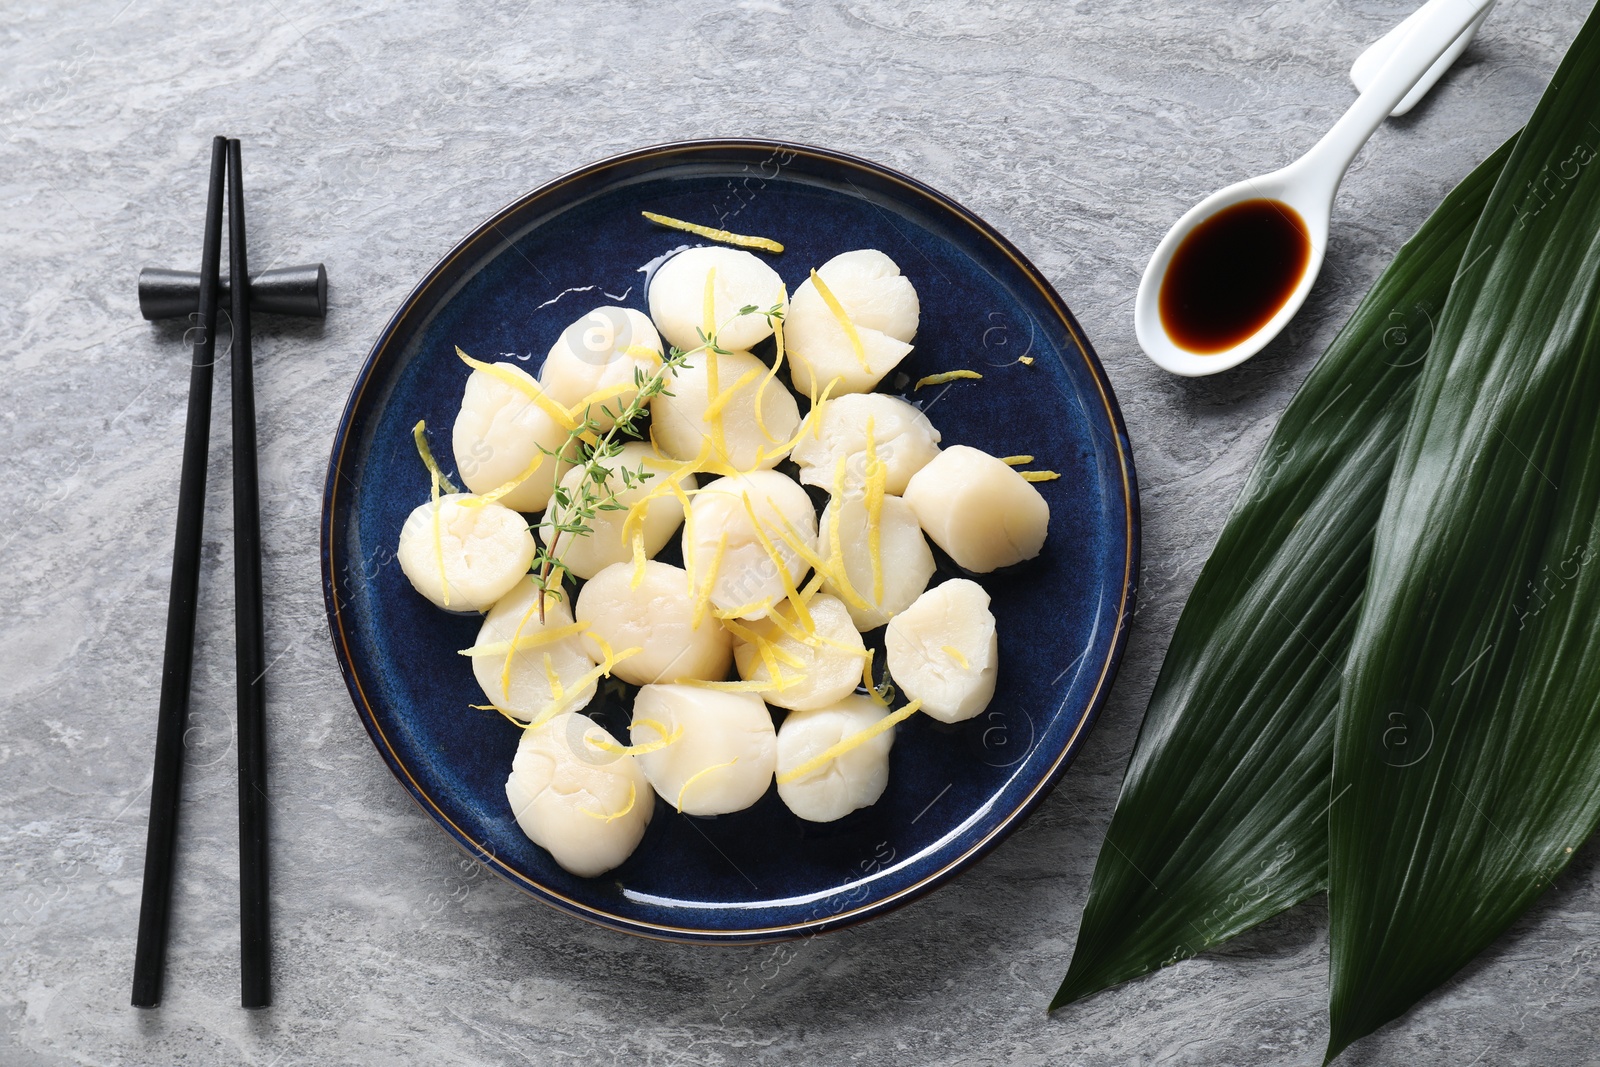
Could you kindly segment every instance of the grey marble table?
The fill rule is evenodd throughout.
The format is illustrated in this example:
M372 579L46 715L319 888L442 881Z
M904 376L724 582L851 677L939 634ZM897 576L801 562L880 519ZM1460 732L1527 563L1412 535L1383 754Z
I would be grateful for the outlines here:
M159 1064L869 1063L1318 1064L1326 1030L1327 909L1314 900L1217 951L1047 1017L1144 703L1179 609L1243 477L1296 385L1394 251L1454 183L1524 121L1584 15L1582 3L1507 0L1426 104L1377 133L1341 192L1328 264L1304 314L1266 354L1227 376L1183 382L1153 368L1132 341L1132 293L1146 254L1179 211L1217 185L1282 164L1310 144L1351 100L1350 60L1408 10L1406 0L987 0L762 0L473 5L295 0L196 5L164 0L7 1L0 10L0 346L4 401L0 426L0 843L0 1065ZM467 859L415 808L376 756L352 712L325 634L316 542L321 484L333 427L360 361L397 302L453 241L511 198L592 158L667 139L743 133L835 146L905 170L962 201L1007 233L1059 287L1088 330L1120 394L1142 479L1145 536L1139 611L1113 700L1069 776L1020 831L962 879L894 915L847 932L776 948L715 950L650 943L592 928L542 907ZM218 131L243 138L256 266L325 259L333 285L327 323L264 322L256 337L269 635L277 1004L260 1014L237 1009L236 851L227 404L214 423L198 649L167 999L154 1013L127 1006L188 361L179 328L144 324L134 301L139 266L195 264L208 138ZM1504 938L1406 1018L1363 1043L1342 1063L1427 1065L1600 1063L1600 879L1592 846Z

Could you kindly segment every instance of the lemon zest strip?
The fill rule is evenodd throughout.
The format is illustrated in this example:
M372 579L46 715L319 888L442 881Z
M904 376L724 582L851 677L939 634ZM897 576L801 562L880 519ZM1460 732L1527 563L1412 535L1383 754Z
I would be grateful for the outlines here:
M646 575L647 556L645 551L644 534L642 529L637 529L632 532L631 540L632 571L629 583L630 590L637 590Z
M762 373L761 368L753 368L744 373L731 385L715 396L708 404L702 418L708 422L714 418L720 420L724 409L737 393L741 389Z
M458 655L474 657L485 655L498 655L526 650L555 642L580 633L587 629L588 623L576 622L570 624L549 628L524 636L520 634L512 639L479 644L458 651ZM537 604L529 612L536 610Z
M517 642L526 626L542 603L547 607L556 599L546 592L536 596L514 630L505 657L501 673L501 689L509 698L510 686L510 673ZM459 654L471 654L469 649Z
M772 383L784 359L785 354L782 316L774 320L773 324L775 344L775 354L774 361L756 392L754 399L753 414L759 430L769 443L777 443L777 439L771 434L764 420L762 408L763 400L766 391ZM786 303L787 297L786 291L782 297Z
M510 365L489 363L474 359L457 346L455 350L458 357L470 367L484 372L521 393L552 418L564 429L570 432L579 425L569 410L547 394L536 380L518 374Z
M877 705L887 708L893 700L894 690L887 677L882 685L875 683L872 670L876 649L868 649L863 664L863 685L867 692L868 697Z
M872 371L857 329L841 304L821 278L814 268L809 274L816 290L847 336L859 364L864 372L870 375Z
M869 604L855 588L845 565L842 548L841 523L845 501L845 478L848 456L841 456L836 464L832 496L834 511L829 527L829 559L836 564L833 575L835 588L848 603L860 610L871 610L877 606Z
M607 814L591 811L586 808L579 808L587 815L599 819L608 824L613 821L626 815L633 809L637 800L637 786L630 780L629 785L630 792L627 804L619 811L614 814Z
M1025 481L1033 483L1052 481L1060 478L1060 473L1052 471L1026 471L1020 472Z
M701 624L713 593L727 545L727 534L725 530L719 537L718 543L709 565L708 572L700 588L696 591L691 616L691 628L698 628Z
M763 549L776 566L786 595L795 606L798 618L802 620L807 630L815 634L815 626L804 603L798 600L799 594L789 570L789 563L781 557L776 547L764 531L762 522L756 515L748 493L741 493L747 515L751 521L754 533Z
M820 411L821 405L826 403L832 390L842 379L836 377L825 388L821 397L801 421L794 436L786 442L771 450L758 449L757 467L773 456L780 456L789 452L816 423L811 420Z
M808 776L859 746L888 731L920 710L921 701L913 701L901 709L886 715L870 726L844 738L818 755L776 776L778 784L783 785Z
M449 493L456 494L461 492L443 472L436 460L427 441L425 420L419 420L413 428L413 436L420 458L432 477L436 478Z
M670 733L664 724L654 719L636 719L630 726L630 733L642 726L648 726L655 730L658 736L655 740L636 744L622 745L608 738L598 739L585 736L585 743L602 751L619 755L637 756L661 750L674 743L682 737L684 729L680 723Z
M645 218L662 226L694 234L716 242L775 253L782 253L785 247L776 240L762 237L737 234L729 231L693 223L648 211L641 211Z
M878 458L875 437L874 418L869 416L866 425L865 474L865 503L867 514L869 553L872 579L873 607L881 605L884 598L884 577L881 559L881 515L887 480L886 465Z
M960 379L982 380L983 374L967 369L957 369L927 376L918 380L913 387L913 391L919 390L925 386L941 384Z
M943 645L940 649L963 670L970 670L970 663L966 656L957 647L950 645Z
M688 789L700 779L713 771L732 766L738 762L738 758L737 757L725 763L717 764L704 768L685 781L679 792L675 805L678 812L683 812L683 798Z
M1001 457L1001 461L1009 466L1019 466L1028 464L1033 462L1035 458L1033 455L1014 455L1016 456Z
M708 270L703 291L703 334L706 345L714 345L716 333L714 287L716 268L713 266ZM716 394L714 360L708 364L708 380L712 383L708 391L708 395Z

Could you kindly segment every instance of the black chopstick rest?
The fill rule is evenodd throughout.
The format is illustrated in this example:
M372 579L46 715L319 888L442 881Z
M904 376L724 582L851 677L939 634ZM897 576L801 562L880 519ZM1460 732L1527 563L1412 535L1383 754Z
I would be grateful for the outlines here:
M261 1008L270 1005L270 966L264 676L266 672L257 450L250 316L254 302L247 262L245 213L240 142L231 138L227 144L227 166L230 272L245 283L232 289L230 296L233 331L231 367L236 626L236 669L240 847L241 1005L246 1008ZM318 265L319 302L325 304L325 276Z
M321 318L326 313L327 283L325 268L319 263L272 269L249 276L249 307L252 312ZM198 307L200 275L195 272L148 267L141 269L138 281L138 295L141 314L149 321L182 318L194 313ZM220 278L219 301L231 299L231 279L236 272Z
M154 1007L160 1002L171 897L173 859L183 757L183 735L186 725L191 681L213 381L226 149L224 137L213 140L197 310L200 332L193 342L190 385L177 507L177 517L151 789L149 822L131 1001L134 1007Z

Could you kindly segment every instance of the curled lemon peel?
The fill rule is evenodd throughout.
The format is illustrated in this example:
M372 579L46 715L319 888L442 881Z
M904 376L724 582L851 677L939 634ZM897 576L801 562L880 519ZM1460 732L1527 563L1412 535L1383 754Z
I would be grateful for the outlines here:
M777 774L778 785L789 784L824 768L835 760L885 732L914 715L921 708L921 701L913 701L901 709L886 715L870 726L846 737L814 757L787 771Z
M537 452L530 465L514 478L506 482L487 493L478 496L471 502L477 506L497 502L526 481L541 468L546 458L543 452Z
M873 417L869 415L866 426L865 473L864 501L867 513L869 556L872 580L873 606L881 605L884 598L884 577L881 559L881 516L887 481L886 465L878 458Z
M678 794L675 806L677 811L681 813L683 809L683 799L689 788L702 778L714 771L735 765L738 761L738 756L733 759L724 763L712 765L697 772L685 781Z
M501 689L509 697L510 688L510 674L517 642L521 638L523 630L533 617L535 611L539 611L543 622L543 610L558 598L547 592L536 597L522 617L513 631L501 670ZM465 650L461 654L472 654L471 650Z
M744 373L731 385L716 395L707 405L703 418L708 421L714 418L720 420L727 405L737 394L741 389L763 373L761 368L752 368Z
M467 706L475 710L494 711L520 729L527 729L530 725L526 719L524 714L498 704L492 703L488 704L472 704Z
M727 545L727 534L725 530L719 537L718 543L709 563L708 570L700 587L696 592L691 613L691 628L698 628L703 621L713 593Z
M784 252L784 246L778 241L763 237L737 234L727 230L702 225L648 211L641 211L645 218L664 227L694 234L719 243L765 251L776 254Z
M526 636L519 634L512 639L479 644L458 651L458 655L473 657L519 652L553 643L583 632L588 627L587 623L576 622L542 630ZM530 614L538 609L535 604L530 610Z
M643 529L635 529L632 534L630 541L632 561L632 571L629 582L630 591L638 589L646 574L647 555L645 549Z
M759 430L769 443L777 443L777 439L771 433L764 420L762 406L767 389L771 386L784 359L785 354L782 317L778 316L773 322L775 345L775 356L772 364L757 390L754 398L753 411L755 421ZM786 304L787 298L786 291L782 299Z
M669 481L667 486L682 506L684 514L684 545L693 545L695 536L694 520L688 495L677 481ZM692 551L685 551L684 556L684 566L688 587L692 594L696 589L696 568L694 564ZM700 619L692 616L691 625L698 628Z
M967 369L958 369L925 376L917 381L913 388L913 392L926 386L942 384L948 382L962 379L981 380L983 376L981 373Z
M702 313L703 312L702 333L705 344L710 347L715 344L716 331L715 314L715 291L714 287L716 268L712 266L707 273L703 291ZM708 367L708 376L714 378L715 371ZM715 394L714 385L707 395ZM714 365L714 360L710 362Z
M860 610L870 610L875 606L868 603L855 588L844 563L842 547L841 524L845 502L845 480L848 458L842 455L836 463L832 495L834 511L829 527L829 558L837 566L833 574L834 586L846 602Z
M811 567L820 571L827 570L830 565L813 549L805 543L805 539L787 518L778 513L776 523L764 524L773 532L805 562Z
M763 523L756 515L748 492L741 494L746 512L751 521L754 533L763 550L776 566L786 597L793 603L798 615L807 629L814 633L815 627L790 573L788 561L784 560L763 528Z
M685 728L680 724L670 731L659 720L647 718L633 720L630 726L630 734L642 726L648 726L658 734L655 740L634 744L622 745L609 738L596 738L585 735L585 743L599 750L618 755L638 756L661 750L681 739Z
M591 639L601 646L605 658L603 662L574 680L567 695L560 699L550 703L530 725L537 725L568 709L575 700L589 685L610 674L616 663L642 652L642 648L636 647L617 652L613 651L607 642L597 635L591 635Z
M427 441L425 420L419 420L413 428L412 434L420 458L432 478L436 478L450 494L456 494L461 492L444 473L437 462Z
M459 358L470 367L483 372L521 393L552 418L565 430L570 432L580 425L568 409L548 395L536 381L506 364L484 362L470 357L458 345L455 350Z
M724 609L714 609L710 612L714 617L726 623L732 620L740 619L754 612L770 610L774 597L768 596L732 608Z
M805 435L810 427L816 425L812 418L820 411L820 405L826 403L832 390L843 379L835 378L825 388L820 399L801 421L794 435L785 442L770 450L763 449L758 451L757 467L772 457L785 455L793 449Z
M558 672L554 668L552 657L547 651L543 656L543 664L545 671L547 683L552 693L552 701L556 703L562 702L565 696L565 689Z
M1026 482L1034 483L1052 481L1060 478L1060 473L1053 471L1026 471L1019 472Z
M450 607L450 584L444 561L440 496L442 486L448 487L452 495L459 492L443 473L433 455L426 438L426 420L419 420L413 428L413 438L420 458L430 475L430 520L435 562L440 578L444 608Z
M629 797L625 806L619 811L613 814L609 814L591 811L586 808L579 808L585 814L598 819L607 824L628 814L636 804L637 798L637 788L634 782L629 781Z
M759 694L780 692L804 680L805 674L785 676L780 674L776 682L765 679L756 679L733 681L711 681L700 679L682 679L677 684L719 692L747 692Z
M963 670L970 670L970 662L961 650L951 645L943 645L940 649Z
M600 664L576 678L568 685L562 685L559 676L554 676L553 666L546 655L547 680L552 682L552 691L561 690L545 706L531 716L525 712L496 705L472 705L472 707L487 710L495 710L519 725L529 728L543 724L568 709L589 686L610 673L617 662L640 653L643 649L636 647L617 652L599 635L590 633L589 637L601 648L604 658Z
M875 649L868 649L863 662L863 686L867 691L868 697L877 705L887 708L892 702L894 695L894 689L886 674L884 682L880 685L875 683L872 671L874 661Z
M1035 458L1033 455L1016 455L1014 456L1001 457L1001 461L1009 466L1019 466L1028 464L1033 462Z
M865 373L872 374L872 369L866 355L859 333L840 302L821 278L814 268L810 273L810 278L816 290L848 338L858 362Z

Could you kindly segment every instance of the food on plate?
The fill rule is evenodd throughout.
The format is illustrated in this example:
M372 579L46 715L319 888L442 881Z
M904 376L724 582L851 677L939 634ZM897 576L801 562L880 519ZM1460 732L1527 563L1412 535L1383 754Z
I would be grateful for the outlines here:
M703 246L683 250L662 263L650 280L648 294L650 316L661 335L672 345L685 350L696 348L707 339L701 334L715 332L719 348L727 350L745 350L772 335L774 325L764 315L744 312L748 307L763 312L776 308L781 312L787 305L783 281L772 267L751 252L732 248Z
M748 618L764 618L772 605L794 588L811 568L806 555L815 555L817 513L806 491L790 477L774 471L758 471L716 479L701 488L693 499L683 533L683 556L698 599L705 599L717 610Z
M637 375L652 373L663 361L663 344L654 326L644 314L634 309L606 306L592 310L566 328L548 352L537 379L548 394L580 418L586 414L602 431L614 425L614 415L638 393Z
M895 735L891 729L865 740L814 769L790 779L786 775L841 743L865 731L887 715L889 710L866 696L852 694L833 704L810 710L790 712L777 732L777 775L779 796L794 815L812 822L832 822L855 810L876 803L886 788L889 776L889 755Z
M686 462L705 455L736 471L774 468L787 454L801 420L796 399L770 372L769 365L746 351L701 352L691 355L687 365L672 372L666 393L652 401L652 440L664 455Z
M842 600L820 592L804 604L788 603L779 605L764 619L725 623L738 639L733 653L741 679L760 685L757 691L767 703L792 710L809 710L835 704L856 689L862 679L866 648Z
M606 751L614 744L605 729L582 716L569 711L523 731L504 790L518 825L531 840L548 851L560 866L578 877L593 877L615 868L629 857L641 840L654 811L654 795L635 757Z
M814 416L814 426L798 438L790 456L800 468L799 479L802 483L830 489L834 484L840 458L846 459L846 485L855 489L864 483L869 427L877 457L884 465L887 493L902 495L911 477L938 454L941 435L924 413L903 399L879 393L852 393L829 399Z
M912 477L904 495L928 536L965 570L982 574L1036 557L1044 546L1049 520L1049 506L1040 493L1027 478L1000 459L970 446L958 445L945 449Z
M519 512L537 512L545 507L562 469L549 453L563 449L568 439L568 427L562 423L565 407L548 395L538 381L513 363L474 363L452 431L452 446L460 476L472 493L487 494L512 486L499 497L499 502ZM569 449L564 455L570 463L576 454Z
M693 679L718 680L725 678L732 662L732 634L706 611L697 622L687 574L682 568L650 559L637 569L633 563L618 563L606 568L585 583L576 601L576 620L585 626L590 637L606 641L613 649L640 648L638 653L616 663L612 673L621 680L637 685ZM598 645L591 650L600 658Z
M632 558L631 533L638 532L642 555L653 558L671 538L683 521L683 504L676 494L666 491L663 483L670 480L687 490L695 489L695 477L680 465L660 458L648 445L637 441L624 444L616 456L605 461L612 471L607 482L613 492L611 500L625 508L638 503L642 509L634 527L626 530L628 511L598 508L582 522L587 532L564 530L552 534L552 525L576 525L584 467L571 467L561 480L568 504L553 500L538 528L539 537L577 578L589 579L606 567Z
M635 697L630 735L635 746L646 747L653 741L667 741L663 746L636 756L654 790L676 809L690 815L720 815L742 810L762 797L772 782L776 760L776 736L771 716L761 699L753 694L684 684L655 684L643 686Z
M773 784L793 815L828 823L877 802L887 788L895 727L920 711L950 724L981 714L996 692L999 638L987 591L965 577L935 585L935 543L968 572L983 573L1036 557L1045 541L1050 509L1033 483L1055 477L961 444L945 447L929 416L903 398L871 391L911 350L922 310L916 289L887 254L867 248L834 256L802 281L790 303L783 280L766 261L735 247L698 247L670 256L648 282L649 314L617 306L597 307L563 329L535 378L514 363L460 358L471 367L453 434L457 467L472 493L458 493L430 452L423 422L412 430L435 497L414 511L401 531L400 562L415 587L443 608L487 612L468 656L487 705L525 728L505 790L519 827L569 872L590 878L620 865L641 841L657 795L687 816L727 815L755 805ZM583 714L606 679L608 700L633 692L626 743ZM782 245L647 214L654 223L777 253ZM883 627L886 675L879 684L863 633ZM658 559L681 525L682 566ZM919 382L979 377L958 369ZM799 399L780 378L786 357ZM532 532L519 511L543 511ZM799 480L775 468L792 457Z
M795 291L784 324L794 386L802 395L817 396L828 382L838 380L836 394L870 392L911 350L921 311L915 288L888 256L876 250L858 250L838 255L819 268Z
M819 522L819 549L834 558L833 574L824 582L823 590L842 599L855 627L865 632L883 625L921 596L935 572L935 560L911 506L902 497L869 493L838 496L825 507Z
M921 701L921 711L941 721L951 723L973 718L985 709L995 693L998 671L998 639L988 593L974 581L957 577L924 592L912 605L889 621L885 636L888 671L907 699Z
M525 519L510 509L469 494L451 493L415 507L402 526L396 555L402 570L416 590L439 607L459 613L484 612L518 583L534 559L535 547Z
M525 722L547 715L553 704L563 710L581 708L592 698L596 687L595 664L605 656L591 656L580 625L575 623L567 600L545 593L543 617L538 609L539 589L531 577L526 576L493 606L483 621L474 645L463 653L470 656L474 674L490 704Z

